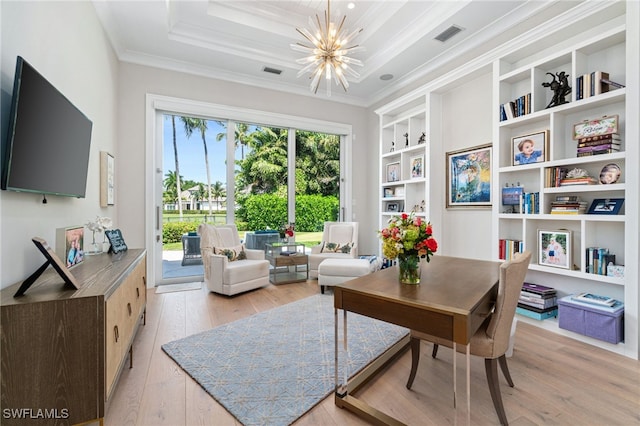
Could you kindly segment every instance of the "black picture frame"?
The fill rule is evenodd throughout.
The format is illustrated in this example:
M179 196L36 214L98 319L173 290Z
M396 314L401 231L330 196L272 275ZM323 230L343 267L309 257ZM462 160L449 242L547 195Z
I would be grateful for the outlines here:
M617 215L620 211L624 202L624 198L609 198L607 199L594 199L587 213L589 214L610 215Z
M121 232L120 229L115 229L113 230L106 230L105 234L110 244L109 253L117 254L117 253L125 251L128 249Z

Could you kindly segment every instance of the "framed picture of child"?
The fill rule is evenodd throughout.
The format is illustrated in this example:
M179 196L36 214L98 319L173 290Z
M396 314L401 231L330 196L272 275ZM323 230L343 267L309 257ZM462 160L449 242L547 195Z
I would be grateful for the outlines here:
M572 232L568 230L558 230L554 231L538 230L538 263L543 266L548 266L567 269L571 269L572 261Z
M512 138L512 155L513 165L521 165L538 163L543 162L548 160L548 155L549 131L545 129L544 131Z

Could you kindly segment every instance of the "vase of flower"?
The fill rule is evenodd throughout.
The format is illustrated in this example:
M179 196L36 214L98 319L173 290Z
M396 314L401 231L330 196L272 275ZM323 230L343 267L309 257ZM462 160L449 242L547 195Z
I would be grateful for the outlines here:
M96 255L102 253L102 246L97 244L96 241L95 235L96 231L94 229L92 232L92 242L90 246L90 250L85 253L88 255Z
M421 270L421 258L416 254L411 254L407 255L398 255L399 280L401 284L420 284Z

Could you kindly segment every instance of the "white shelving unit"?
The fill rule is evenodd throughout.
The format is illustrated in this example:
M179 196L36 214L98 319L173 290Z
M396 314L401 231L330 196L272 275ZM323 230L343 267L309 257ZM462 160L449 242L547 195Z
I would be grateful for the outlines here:
M398 211L409 211L426 199L425 217L437 223L439 229L449 229L440 236L443 244L447 244L453 227L460 221L474 220L480 228L492 227L492 241L480 239L478 244L485 244L489 259L499 259L499 239L521 240L533 256L526 281L555 287L560 296L582 291L588 291L613 297L625 303L625 342L612 344L558 328L557 319L540 321L520 316L521 321L637 359L639 355L639 279L640 243L639 239L640 183L640 65L639 52L640 24L637 19L640 9L636 1L579 6L570 18L555 22L554 26L500 46L492 53L462 66L379 108L380 164L379 220L381 228L395 211L389 211L389 204L396 203ZM464 146L458 141L450 141L445 123L458 122L458 115L468 103L494 107L493 120L484 129L492 132L493 155L492 190L494 199L488 224L477 212L446 211L443 203L446 184L441 163L450 143ZM620 152L588 157L577 157L572 127L579 122L614 115L619 117L619 133L622 140ZM548 168L581 168L597 179L603 167L611 162L617 164L623 173L617 183L563 187L545 187L545 173ZM541 265L538 261L538 230L563 230L572 230L572 261L569 269ZM618 215L568 215L550 214L551 203L559 195L576 195L589 206L594 199L625 198L624 205ZM513 138L546 130L549 137L546 162L513 166ZM540 214L507 213L501 203L501 187L518 183L528 192L539 192ZM589 273L585 260L586 249L593 246L606 247L616 256L616 264L625 265L625 276L619 278ZM608 72L610 80L627 86L583 99L577 99L576 77L596 71ZM568 75L572 93L567 97L568 103L548 108L553 92L541 84L550 81L549 74L564 72ZM471 102L460 95L459 87L480 74L492 80L490 104L485 92L479 90ZM531 93L529 113L500 122L500 105ZM425 177L411 180L408 167L412 157L424 155ZM390 181L387 175L388 166L399 165L398 180ZM426 132L426 145L416 145L422 131ZM404 133L409 133L409 147L405 146Z
M585 257L588 247L605 247L616 256L616 264L628 264L627 251L632 251L630 241L637 246L638 230L637 222L630 225L624 204L618 215L566 215L550 214L551 204L558 195L575 195L589 207L594 199L626 198L628 194L627 164L638 164L637 149L632 160L627 153L627 146L638 143L637 136L627 136L627 89L610 87L610 91L584 99L577 100L576 77L598 71L608 72L610 80L623 84L627 83L627 53L626 26L622 18L602 27L604 31L585 32L574 45L539 59L535 53L529 59L516 52L494 62L494 82L497 92L497 103L502 104L531 92L531 113L503 121L496 115L494 151L498 162L498 178L494 186L497 195L504 186L516 184L524 187L524 192L539 192L540 214L502 213L503 206L494 205L494 214L499 239L523 240L525 249L532 251L533 257L528 278L556 288L561 296L579 291L587 291L610 296L625 302L628 318L637 317L637 281L630 284L630 278L637 275L637 267L629 265L627 277L619 278L588 273ZM620 152L584 157L576 157L577 142L572 138L574 124L613 115L619 115ZM549 187L544 183L547 168L585 169L592 177L598 178L603 167L611 163L617 164L622 171L620 179L614 184ZM568 230L572 232L571 264L569 270L539 264L540 251L538 237L538 230ZM513 165L513 138L545 130L549 131L547 161L524 165ZM553 93L541 83L551 81L548 73L555 74L563 71L569 75L572 92L568 103L546 109ZM556 319L538 321L519 315L519 319L619 353L625 353L625 343L614 345L560 329ZM637 348L637 320L631 320L628 339Z
M417 216L427 217L428 186L428 172L429 156L427 141L429 137L426 126L426 112L424 96L420 96L413 100L381 115L380 126L380 153L380 227L384 227L388 219L403 212L408 213L412 212ZM420 141L424 132L424 142Z

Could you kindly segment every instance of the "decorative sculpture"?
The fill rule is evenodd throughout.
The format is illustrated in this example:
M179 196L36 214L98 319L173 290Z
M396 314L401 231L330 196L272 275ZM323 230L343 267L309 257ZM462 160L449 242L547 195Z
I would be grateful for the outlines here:
M426 142L426 132L422 132L421 136L419 137L418 144L422 144Z
M405 147L409 147L409 144L408 133L406 133L403 135L405 138Z
M550 88L554 93L550 103L545 107L548 108L556 106L567 103L566 96L571 93L571 88L569 85L568 79L569 75L568 75L564 71L554 74L548 72L546 73L552 77L552 82L543 82L541 86Z
M393 152L395 149L395 141L392 141L391 144L390 152Z

